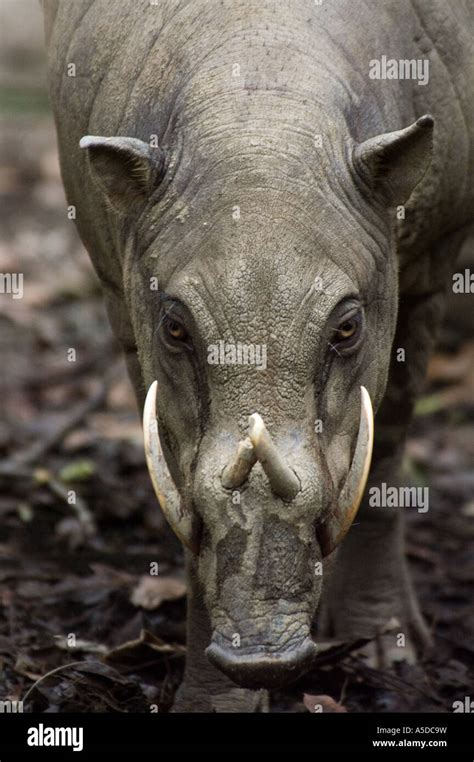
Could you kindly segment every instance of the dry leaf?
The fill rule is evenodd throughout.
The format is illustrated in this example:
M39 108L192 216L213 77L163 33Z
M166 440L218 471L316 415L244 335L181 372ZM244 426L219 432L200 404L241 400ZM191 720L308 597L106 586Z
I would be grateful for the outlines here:
M304 694L303 699L305 707L312 713L346 713L347 709L328 695L317 695Z
M70 638L69 636L58 635L54 636L56 646L60 649L69 652L77 651L95 654L108 654L108 649L106 645L83 639L76 639L73 645L71 645Z
M169 576L160 577L142 576L131 594L130 600L133 605L149 610L157 609L163 601L175 600L183 597L186 593L186 585L182 580Z
M186 652L186 647L180 644L171 644L167 643L157 636L146 630L142 630L139 638L128 641L110 650L104 657L106 662L126 666L137 668L141 663L150 663L150 657L158 658L157 655L164 656L176 656L183 657Z

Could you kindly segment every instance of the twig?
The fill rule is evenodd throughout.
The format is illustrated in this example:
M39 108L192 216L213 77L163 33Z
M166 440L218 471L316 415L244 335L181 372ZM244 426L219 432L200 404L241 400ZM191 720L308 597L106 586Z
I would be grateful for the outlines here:
M13 456L0 466L0 474L8 474L10 470L17 470L19 466L26 466L34 464L50 450L64 439L69 432L78 426L81 421L91 412L99 407L104 403L109 388L116 375L119 366L117 362L106 374L105 379L101 384L99 390L88 399L78 404L72 411L55 429L41 440L31 445Z
M97 532L97 526L93 516L86 503L81 497L76 494L74 503L69 503L69 494L70 488L58 481L47 469L36 469L33 473L35 480L41 484L46 484L51 490L56 495L71 505L84 532L87 537L94 536Z
M338 703L342 706L344 703L347 688L349 681L349 676L346 676L341 691L339 701Z
M441 703L437 697L431 692L419 687L415 684L409 682L385 671L383 672L368 666L360 659L351 656L351 661L346 661L342 666L343 671L351 675L356 674L362 675L367 682L377 687L388 689L400 694L406 695L407 690L439 703Z
M33 690L37 685L48 677L63 670L71 667L75 667L79 665L84 665L85 661L78 661L62 665L48 672L33 683L27 691L23 699L23 704L25 704L28 697Z

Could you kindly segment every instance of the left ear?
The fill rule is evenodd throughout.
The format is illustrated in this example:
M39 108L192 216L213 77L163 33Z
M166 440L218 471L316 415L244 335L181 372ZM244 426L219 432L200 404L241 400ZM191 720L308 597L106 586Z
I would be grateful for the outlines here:
M433 134L434 118L429 115L424 115L411 125L401 130L375 136L356 146L353 152L353 160L355 169L372 191L380 193L389 207L403 204L408 200L416 186L424 176L430 164L433 146Z
M94 180L112 207L121 214L125 214L138 203L144 203L163 177L165 162L164 153L160 147L154 147L136 138L117 136L111 137L93 136L87 135L80 140L80 148L87 150L90 170Z

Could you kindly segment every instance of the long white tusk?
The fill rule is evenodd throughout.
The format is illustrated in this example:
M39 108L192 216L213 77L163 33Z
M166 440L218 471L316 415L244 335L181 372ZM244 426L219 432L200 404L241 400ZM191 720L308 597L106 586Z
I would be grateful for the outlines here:
M249 436L256 455L269 480L272 491L286 501L291 501L301 489L300 481L294 472L288 465L276 447L260 415L255 413L249 417Z
M329 555L343 539L353 522L358 510L365 488L370 468L373 447L374 431L373 411L370 396L365 387L361 386L361 407L358 438L350 470L339 496L337 504L325 523L318 531L323 556Z
M144 406L143 421L145 455L148 469L154 490L166 519L170 526L182 543L196 553L197 549L193 534L192 517L185 509L180 495L174 483L165 460L161 446L156 415L157 381L154 381L149 388Z

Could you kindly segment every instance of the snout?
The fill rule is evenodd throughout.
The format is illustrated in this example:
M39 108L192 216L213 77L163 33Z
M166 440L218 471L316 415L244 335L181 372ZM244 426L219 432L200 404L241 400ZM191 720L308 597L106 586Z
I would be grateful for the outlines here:
M326 472L303 435L272 437L259 414L250 415L248 437L236 444L233 454L220 446L228 440L210 427L202 439L192 481L192 510L176 489L161 451L155 408L156 382L150 389L144 411L144 425L147 460L155 488L170 524L193 552L200 589L214 633L206 652L209 661L238 685L248 688L269 688L293 681L310 668L317 654L317 648L310 636L312 618L319 602L322 585L321 560L330 555L349 529L360 502L368 474L373 441L373 417L369 394L362 386L359 431L350 469L339 494L334 497ZM199 543L195 534L196 516L199 520Z
M317 646L308 636L297 645L285 650L269 651L263 646L259 646L246 650L221 644L215 636L210 645L206 650L206 654L210 662L241 687L253 689L264 688L270 689L294 681L310 668L317 654Z

